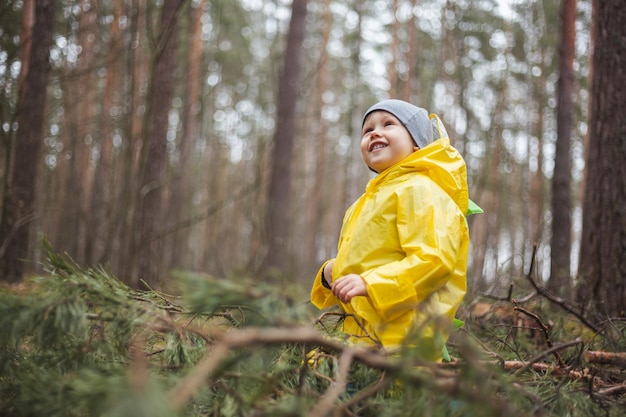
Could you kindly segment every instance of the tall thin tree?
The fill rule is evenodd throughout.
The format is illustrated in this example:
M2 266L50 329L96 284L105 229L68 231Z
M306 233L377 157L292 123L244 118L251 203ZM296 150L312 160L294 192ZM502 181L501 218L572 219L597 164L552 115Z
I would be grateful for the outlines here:
M178 38L178 22L180 10L186 0L172 0L164 2L161 18L161 24L153 64L149 108L144 144L147 148L142 162L141 183L139 200L141 205L140 214L140 226L141 234L135 248L139 257L139 273L149 285L160 281L162 249L161 242L156 236L163 219L163 199L165 186L168 156L167 151L167 136L170 110L175 87L176 49Z
M100 264L110 260L110 247L114 234L113 212L115 183L114 168L114 153L113 138L116 126L116 119L113 115L120 103L118 91L122 82L123 62L120 58L124 49L124 34L120 27L120 23L123 18L123 3L115 2L111 11L112 19L108 26L110 38L105 53L107 63L105 67L106 72L104 89L101 100L101 112L102 116L98 118L95 139L99 149L91 189L91 198L87 221L89 234L86 244L86 259L89 264Z
M389 46L389 51L391 56L387 65L387 76L389 84L388 89L388 93L390 97L396 98L398 95L399 86L398 85L398 71L397 71L399 56L399 38L398 40L399 32L399 26L400 26L397 15L399 4L398 0L393 0L392 6L392 20L390 37L391 35L391 42Z
M276 129L274 135L274 147L272 155L272 167L267 205L267 223L268 253L266 263L268 271L276 271L284 273L288 267L289 195L291 176L291 163L295 131L295 123L296 107L301 76L302 59L301 55L305 32L307 8L307 0L293 0L291 16L282 72L279 85L276 121Z
M197 116L200 112L202 87L203 65L202 14L203 15L204 0L199 0L195 6L189 7L188 14L187 44L185 93L183 105L182 120L182 129L178 149L178 160L174 172L175 177L171 183L170 202L170 223L180 224L182 219L190 216L190 206L189 202L193 185L190 180L193 171L191 158L192 154L192 147L198 138L199 126L199 121ZM173 235L174 243L171 253L171 262L174 267L181 267L182 263L186 260L184 255L190 251L187 242L189 236L188 231L176 230Z
M317 244L320 228L320 224L323 217L323 197L324 176L326 165L326 157L328 138L328 124L323 115L324 102L323 97L324 93L328 87L329 79L329 70L328 66L329 58L327 47L333 22L333 16L330 7L330 0L324 0L322 4L322 20L320 56L317 66L317 75L314 92L315 96L313 100L313 120L312 120L309 152L311 152L314 168L314 179L312 189L307 199L307 204L305 212L306 224L306 236L304 240L304 270L312 270L316 264Z
M40 0L35 2L34 13L34 23L31 35L30 55L28 60L23 61L29 64L21 70L26 71L20 91L17 113L18 129L16 133L12 166L3 203L3 211L0 226L0 280L19 281L27 268L24 262L28 255L31 234L30 221L36 217L35 199L36 181L44 129L44 112L50 68L49 56L52 43L55 14L55 0Z
M557 134L554 171L552 179L552 205L551 273L548 285L552 291L566 297L570 296L571 282L570 272L571 246L571 158L570 154L572 125L574 72L573 67L575 51L575 42L576 0L561 0L561 36L559 56L559 76L557 90Z

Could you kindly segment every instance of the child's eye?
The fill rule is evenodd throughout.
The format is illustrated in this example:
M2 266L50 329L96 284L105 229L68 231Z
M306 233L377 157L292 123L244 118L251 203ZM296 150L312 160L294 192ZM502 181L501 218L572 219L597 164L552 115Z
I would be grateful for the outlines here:
M400 122L396 119L391 117L385 119L385 125L387 126L392 125L396 125Z

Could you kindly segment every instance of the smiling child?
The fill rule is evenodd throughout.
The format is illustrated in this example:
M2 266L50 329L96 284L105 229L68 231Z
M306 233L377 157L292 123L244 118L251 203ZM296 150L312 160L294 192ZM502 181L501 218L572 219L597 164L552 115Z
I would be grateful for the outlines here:
M342 328L351 343L365 343L391 348L404 344L416 346L426 359L441 360L443 348L450 332L450 325L466 291L466 277L469 237L465 215L469 209L465 162L458 151L453 147L437 115L430 115L423 109L401 100L384 100L368 109L363 118L360 146L363 162L378 175L368 183L365 193L351 205L344 216L336 258L324 262L314 282L311 294L312 303L322 310L337 305L347 314Z

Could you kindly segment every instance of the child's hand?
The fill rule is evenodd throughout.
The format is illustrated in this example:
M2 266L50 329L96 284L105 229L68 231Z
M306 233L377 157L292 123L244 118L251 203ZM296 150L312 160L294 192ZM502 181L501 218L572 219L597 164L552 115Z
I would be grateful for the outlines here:
M367 296L367 290L365 282L361 276L356 274L350 274L342 277L335 281L332 285L332 293L344 303L349 303L354 296Z

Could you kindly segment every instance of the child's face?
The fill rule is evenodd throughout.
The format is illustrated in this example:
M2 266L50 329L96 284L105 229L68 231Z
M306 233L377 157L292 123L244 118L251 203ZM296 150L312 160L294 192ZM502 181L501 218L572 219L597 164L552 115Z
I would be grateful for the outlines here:
M364 162L372 169L379 173L390 167L403 159L418 149L415 145L408 131L396 117L385 111L375 111L368 115L363 126L361 144L361 151Z

